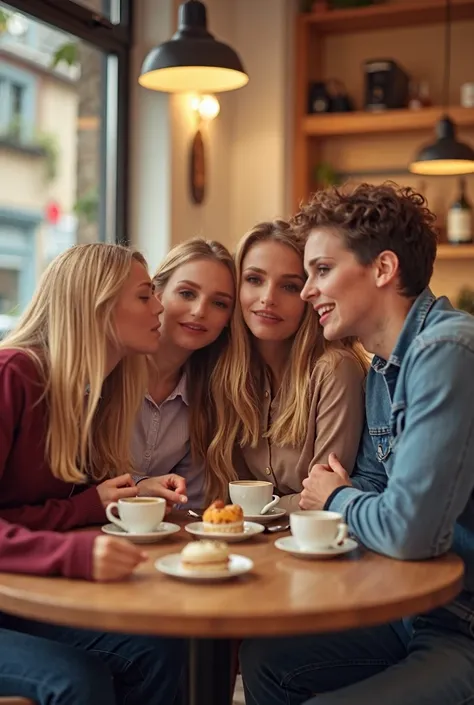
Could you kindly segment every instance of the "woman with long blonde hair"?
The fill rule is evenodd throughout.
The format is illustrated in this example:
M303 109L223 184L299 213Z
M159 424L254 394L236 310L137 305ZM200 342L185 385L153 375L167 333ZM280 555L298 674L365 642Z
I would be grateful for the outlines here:
M156 482L167 476L170 489L183 495L182 500L188 507L201 508L217 497L226 489L228 480L223 468L213 468L211 473L204 463L208 447L216 430L216 411L209 387L212 370L227 347L229 337L228 328L235 301L235 268L232 256L224 246L217 242L194 238L177 245L172 249L159 267L153 279L155 290L164 308L161 315L162 331L157 353L149 358L149 374L148 389L138 417L133 439L133 450L137 471L145 477L138 484L140 494L156 494Z
M240 240L235 256L238 294L236 307L231 326L230 344L217 363L212 376L211 392L217 412L217 432L210 445L206 461L210 468L226 468L229 476L271 481L281 498L278 507L292 511L298 508L303 481L315 463L326 462L329 451L336 452L345 459L345 467L353 467L362 429L364 414L364 384L366 361L362 351L351 341L335 344L325 343L317 317L300 297L306 278L303 266L304 242L285 220L259 223Z
M91 532L63 533L71 529L105 522L105 507L115 499L136 496L137 489L130 474L132 467L129 452L131 430L146 383L146 356L158 348L161 306L152 293L152 286L143 256L122 246L98 243L73 247L55 259L45 271L32 300L14 330L0 344L0 570L36 574L60 574L68 577L107 581L126 578L148 556L128 541ZM2 615L1 625L17 633L49 639L45 647L51 653L57 652L49 642L61 642L65 667L84 664L84 651L91 651L89 661L108 688L97 697L108 704L127 699L127 703L172 702L180 672L181 645L175 641L113 635L58 627ZM68 685L77 696L74 702L66 692L51 701L39 678L27 695L38 702L73 702L81 705L94 702L90 691L84 692L79 678Z

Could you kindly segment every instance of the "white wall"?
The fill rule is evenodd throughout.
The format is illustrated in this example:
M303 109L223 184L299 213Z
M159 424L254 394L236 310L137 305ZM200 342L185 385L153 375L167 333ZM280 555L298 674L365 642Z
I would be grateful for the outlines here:
M291 143L290 120L292 109L292 101L289 88L288 68L291 64L291 44L294 23L290 21L290 7L297 3L284 0L239 0L237 4L239 8L236 24L236 44L241 50L250 78L249 85L237 95L236 117L232 150L233 178L231 194L231 238L233 242L259 221L287 215L289 208L289 198L291 178L288 147Z
M206 0L209 28L219 39L229 43L238 51L250 76L250 83L239 91L218 95L222 113L204 130L207 156L207 198L202 206L193 205L189 193L189 151L195 125L187 96L164 96L141 89L136 82L142 59L148 49L171 35L176 21L172 0L141 0L137 5L136 42L133 54L132 89L133 111L131 233L153 268L170 245L196 235L217 239L231 247L244 232L260 220L286 214L288 210L291 175L288 167L291 141L290 120L292 107L288 76L291 63L291 43L294 26L289 17L295 2L290 0Z
M222 111L215 120L202 127L205 149L207 181L205 202L201 205L195 205L190 198L189 183L189 168L191 143L196 130L196 120L190 108L189 95L174 95L170 100L173 128L172 152L173 156L172 187L172 240L173 244L197 235L228 243L233 176L232 153L236 104L244 90L217 95ZM231 0L207 0L208 28L220 40L228 43L237 50L234 33L235 21L235 3Z

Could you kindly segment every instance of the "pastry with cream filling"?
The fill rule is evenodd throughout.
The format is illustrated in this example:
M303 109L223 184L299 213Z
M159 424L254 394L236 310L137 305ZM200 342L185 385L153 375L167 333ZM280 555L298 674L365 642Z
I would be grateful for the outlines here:
M229 548L225 542L203 540L201 541L193 541L187 544L183 549L181 553L181 565L186 570L198 572L220 572L228 569L229 561Z

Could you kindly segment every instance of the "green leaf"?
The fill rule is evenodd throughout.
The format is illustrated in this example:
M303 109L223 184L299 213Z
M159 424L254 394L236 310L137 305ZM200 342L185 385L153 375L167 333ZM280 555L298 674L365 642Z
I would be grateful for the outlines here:
M341 180L338 174L333 167L329 163L325 162L321 162L315 166L313 172L313 176L316 182L323 188L327 188L332 186L339 185Z
M457 307L471 314L474 314L474 291L468 287L463 287L460 292L457 303Z
M6 32L8 28L8 21L12 14L7 11L0 8L0 34L2 34Z
M59 144L56 135L48 133L41 133L36 136L35 143L44 150L45 159L46 177L48 182L54 181L57 175L59 157L60 155Z
M97 222L99 214L99 195L96 189L92 189L77 200L74 206L74 211L76 215L84 220L87 224L91 224Z
M69 67L78 64L78 46L76 42L68 42L59 47L54 54L52 58L51 64L51 68L55 68L62 62L66 63Z

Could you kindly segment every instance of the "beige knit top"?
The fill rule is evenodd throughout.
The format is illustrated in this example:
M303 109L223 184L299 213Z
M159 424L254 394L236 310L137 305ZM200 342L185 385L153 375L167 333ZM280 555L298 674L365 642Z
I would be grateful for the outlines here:
M278 393L272 401L269 379L265 384L262 400L262 434L256 447L235 448L234 463L239 478L273 481L275 492L283 497L278 506L294 512L298 507L303 478L307 477L314 464L327 463L329 453L334 451L350 474L353 469L364 423L364 392L365 374L359 362L347 351L341 351L333 368L326 357L322 357L315 367L311 379L312 398L305 441L301 447L275 446L264 435L278 413Z

